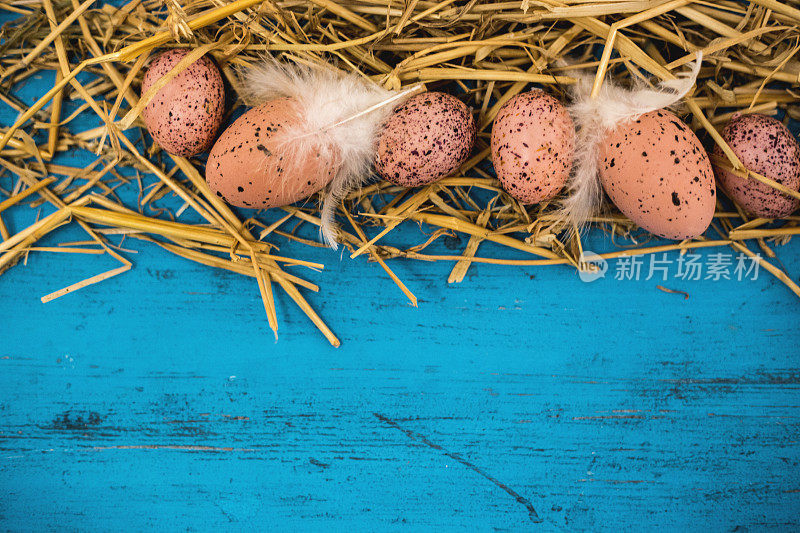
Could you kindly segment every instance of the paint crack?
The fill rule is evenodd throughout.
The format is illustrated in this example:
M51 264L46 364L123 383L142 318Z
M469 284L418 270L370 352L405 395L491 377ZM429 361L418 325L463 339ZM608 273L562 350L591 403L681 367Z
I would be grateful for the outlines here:
M373 413L374 416L383 422L400 431L413 441L421 442L427 446L441 452L456 461L485 478L504 491L527 509L529 519L535 523L541 523L542 519L538 515L532 503L526 498L507 485L464 458L460 454L449 451L437 444L431 441L425 436L412 430L405 428L393 419L379 413Z

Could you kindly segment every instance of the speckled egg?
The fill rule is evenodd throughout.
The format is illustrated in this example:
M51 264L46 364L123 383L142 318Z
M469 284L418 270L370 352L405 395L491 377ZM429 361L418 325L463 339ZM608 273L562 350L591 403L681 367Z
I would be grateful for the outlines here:
M526 204L538 203L553 197L563 188L569 176L574 154L574 126L568 111L558 100L540 90L534 90L514 96L501 108L494 122L491 135L492 160L496 174L503 188L513 197Z
M293 163L285 160L280 148L285 140L281 134L287 127L299 122L300 118L293 100L289 98L280 98L248 110L224 131L211 149L206 166L206 179L211 189L227 202L238 207L253 208L267 208L287 205L308 197L326 186L334 177L336 169L329 159L317 152L314 157Z
M207 149L211 144L222 122L225 102L225 91L221 74L210 57L203 56L178 74L163 87L157 93L142 111L142 116L148 131L161 148L170 153L182 156L195 155ZM176 49L159 54L151 63L144 77L141 89L142 95L155 83L170 71L190 51L186 50Z
M385 124L379 136L375 168L382 178L401 186L412 187L431 183L452 174L470 155L476 137L476 125L469 108L454 96L438 92L427 92L413 96L395 110Z
M716 202L714 176L707 153L692 130L674 114L664 110L644 114L639 119L621 124L607 135L600 148L599 170L602 184L611 201L632 221L654 234L669 239L683 239L697 237L705 231L712 220Z
M795 191L800 190L800 146L789 130L779 121L771 117L759 114L736 115L722 131L722 136L746 168L773 180ZM757 180L744 178L737 175L721 166L715 165L714 169L720 185L729 196L746 211L757 216L767 218L777 218L789 215L800 206L800 200L792 198ZM716 145L714 153L727 161L721 149Z

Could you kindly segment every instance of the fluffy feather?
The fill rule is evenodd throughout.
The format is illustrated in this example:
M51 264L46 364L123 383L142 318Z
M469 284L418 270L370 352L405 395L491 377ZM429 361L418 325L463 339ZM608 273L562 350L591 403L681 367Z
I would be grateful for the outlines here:
M389 91L359 76L320 66L311 67L293 64L282 64L272 58L267 58L260 64L250 68L244 74L240 93L247 104L256 105L282 97L290 97L296 101L301 121L283 128L283 138L279 141L285 166L297 164L319 153L326 168L337 168L334 177L327 189L323 203L320 231L324 239L333 249L337 249L335 211L338 204L347 193L363 184L371 177L377 136L382 125L390 115L394 107L420 88L416 87L402 91Z
M590 95L595 75L588 73L578 73L577 82L572 89L573 101L569 109L576 127L576 150L573 171L568 186L568 195L560 207L558 218L581 230L590 218L596 215L602 202L602 190L598 172L598 161L601 144L608 133L622 123L634 120L645 113L674 106L692 89L698 76L703 56L699 53L697 59L689 73L676 79L662 82L655 88L651 88L640 82L632 89L623 88L609 80L605 81L597 97L593 99Z

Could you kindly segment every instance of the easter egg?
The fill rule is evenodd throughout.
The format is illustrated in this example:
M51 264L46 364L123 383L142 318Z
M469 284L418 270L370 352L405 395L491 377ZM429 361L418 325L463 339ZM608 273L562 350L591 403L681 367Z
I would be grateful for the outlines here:
M211 145L222 122L225 102L225 91L221 74L212 60L208 56L203 56L180 72L161 88L142 110L142 117L149 132L158 145L167 152L182 156L192 156L204 151ZM151 62L144 77L141 89L142 94L146 93L155 83L163 77L182 59L188 54L188 50L175 49L160 54Z
M311 157L300 159L285 156L286 131L297 125L301 120L294 99L280 98L248 110L224 131L211 149L206 166L206 180L212 191L232 205L248 208L267 208L287 205L306 198L324 188L333 178L336 172L336 166L330 155L318 150Z
M526 204L537 203L552 198L561 190L568 180L573 161L575 137L573 122L566 108L556 99L540 90L533 90L513 97L501 108L494 122L491 135L491 146L492 160L497 177L503 188L513 197Z
M602 185L612 202L629 218L638 225L656 235L670 239L684 239L697 237L705 231L712 221L716 203L714 175L707 153L694 133L686 124L669 111L659 110L644 114L636 120L623 123L608 133L600 146L599 169Z
M800 190L800 146L789 130L780 122L774 118L759 114L742 114L734 117L721 132L722 136L746 168L773 180L794 191ZM740 177L720 164L715 164L714 169L719 183L728 196L749 213L763 218L777 218L789 215L800 206L800 200L791 197L753 178ZM721 149L716 145L714 152L720 161L728 162Z
M434 182L449 175L458 169L471 154L476 134L476 125L469 108L454 96L438 92L426 92L411 97L394 111L385 123L378 137L377 154L375 169L380 176L393 183L407 187L419 186Z

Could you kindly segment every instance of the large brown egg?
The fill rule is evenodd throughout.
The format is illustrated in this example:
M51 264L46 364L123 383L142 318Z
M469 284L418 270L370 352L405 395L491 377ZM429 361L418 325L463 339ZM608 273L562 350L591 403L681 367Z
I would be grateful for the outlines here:
M291 157L291 150L287 150L285 133L287 128L295 127L301 121L293 99L281 98L248 110L223 132L211 150L206 167L206 179L211 189L227 202L238 207L255 208L267 208L287 205L308 197L326 186L334 177L336 170L329 157L316 151L310 158L299 160Z
M569 176L574 154L574 128L572 120L564 106L556 99L540 90L533 90L513 97L502 107L494 122L491 135L492 160L496 174L503 188L512 196L526 204L537 203L552 198L563 188Z
M426 92L412 97L396 109L385 124L379 136L375 168L383 178L398 185L409 187L424 185L444 178L459 168L469 156L475 141L476 125L469 108L454 96L438 92Z
M715 186L712 168L707 154L697 137L685 123L668 111L660 110L644 114L639 119L622 124L608 134L601 145L599 166L602 185L612 202L630 219L643 228L659 236L670 239L683 239L697 237L705 231L712 220L715 208Z
M796 192L800 188L800 146L789 130L780 122L774 118L759 114L746 114L734 117L722 131L722 136L746 168L773 180ZM741 177L728 170L721 165L715 165L714 170L721 186L732 199L750 214L766 218L777 218L789 215L800 206L800 200L790 197L769 186L754 179ZM722 161L728 161L721 149L716 145L714 152Z
M225 100L224 84L219 70L209 57L203 56L180 72L158 91L142 112L142 117L151 135L161 148L170 153L182 156L192 156L206 150L211 144L222 122ZM144 76L141 89L143 94L174 67L182 59L188 54L188 50L175 49L160 54L153 60Z

